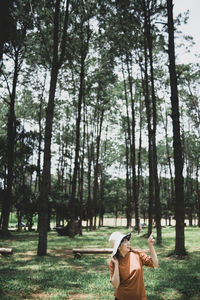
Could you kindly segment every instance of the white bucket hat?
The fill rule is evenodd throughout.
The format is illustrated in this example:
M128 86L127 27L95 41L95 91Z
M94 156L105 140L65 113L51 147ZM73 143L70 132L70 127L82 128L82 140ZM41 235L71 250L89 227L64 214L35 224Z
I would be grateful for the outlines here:
M113 256L117 253L118 247L119 247L122 240L122 239L127 238L129 240L131 236L131 233L127 234L126 235L121 233L122 232L113 232L110 236L109 241L113 248L112 256L113 254Z

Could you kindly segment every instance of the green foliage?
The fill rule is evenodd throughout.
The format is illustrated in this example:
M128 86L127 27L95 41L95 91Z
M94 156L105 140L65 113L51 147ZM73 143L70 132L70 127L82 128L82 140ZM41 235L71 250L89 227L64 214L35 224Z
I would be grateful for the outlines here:
M52 184L51 193L50 203L51 203L52 214L53 216L55 215L58 219L63 220L68 220L70 216L69 215L68 205L69 203L69 195L65 192L58 186L58 182L57 181Z
M114 212L117 214L119 211L122 215L125 211L126 203L126 198L125 181L126 180L118 178L120 179L110 179L110 180L106 182L105 188L104 205L106 212L111 213L109 212Z

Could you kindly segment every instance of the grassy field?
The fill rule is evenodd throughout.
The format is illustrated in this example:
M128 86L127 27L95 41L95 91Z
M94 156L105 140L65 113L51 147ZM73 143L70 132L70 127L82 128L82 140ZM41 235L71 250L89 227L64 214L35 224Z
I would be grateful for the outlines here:
M85 254L79 259L75 259L72 254L72 248L91 247L110 247L108 240L110 233L117 229L108 227L104 227L92 232L83 232L83 236L77 236L73 239L59 236L53 231L48 234L48 255L45 257L37 257L37 240L38 236L36 232L13 232L10 238L1 239L0 243L0 247L12 247L14 251L13 256L4 256L0 257L0 300L6 300L31 299L49 299L53 300L70 299L106 299L104 300L114 299L113 294L113 288L109 281L109 275L108 264L110 255L95 255ZM174 241L175 235L174 228L163 228L163 245L159 247L155 246L158 254L159 262L159 269L154 269L144 268L145 282L148 300L200 300L200 231L198 227L191 228L187 226L185 230L186 244L186 248L188 252L188 256L184 259L180 260L173 256L168 255L174 248ZM131 240L131 246L137 248L147 249L147 240L143 237L144 231L140 237L133 233ZM125 227L116 228L125 234L127 231Z

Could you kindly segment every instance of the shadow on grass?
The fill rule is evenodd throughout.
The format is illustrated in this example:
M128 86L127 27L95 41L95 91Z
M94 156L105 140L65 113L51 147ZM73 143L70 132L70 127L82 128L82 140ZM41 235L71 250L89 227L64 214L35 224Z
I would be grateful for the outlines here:
M145 271L145 276L151 280L147 281L146 287L148 291L148 300L159 300L163 299L173 300L177 299L182 300L190 300L194 297L199 297L193 299L200 299L200 273L199 272L200 267L199 252L197 251L190 254L189 258L184 260L179 260L172 257L161 260L159 264L159 268L153 271L153 274L150 274L150 270Z
M99 286L102 285L102 278L104 278L104 285L107 286L107 275L105 271L106 266L104 258L92 259L85 258L78 261L73 259L62 260L58 257L47 257L40 258L36 257L29 261L20 261L14 262L10 260L4 261L4 265L1 268L1 272L0 285L3 291L1 299L9 299L6 294L10 295L15 294L17 299L20 298L32 299L34 295L40 295L41 293L50 296L44 299L51 299L50 295L55 294L59 295L57 299L68 299L70 293L78 293L82 292L92 294L96 291L96 293L99 293Z
M62 300L71 299L71 295L78 296L80 294L90 295L87 299L113 299L113 289L109 281L108 261L111 255L84 255L78 260L66 251L76 247L110 247L108 240L110 233L113 232L113 228L105 228L91 232L84 232L83 236L77 236L73 239L58 236L56 232L53 231L48 234L48 242L49 256L41 257L36 256L37 242L38 235L34 232L30 233L26 232L19 233L15 233L7 239L3 239L1 243L4 247L14 247L14 252L13 256L2 258L0 262L0 300L7 300L30 299L51 299ZM197 230L186 229L186 234L189 251L189 258L181 261L167 256L168 252L172 250L174 246L174 228L168 228L164 230L163 246L155 246L159 254L159 268L155 270L144 268L145 281L148 298L148 300L195 300L200 299L200 277L199 270L200 268L199 251L192 251L197 248L198 243L197 236ZM132 233L131 246L147 249L147 239ZM117 231L126 232L126 228L117 228Z

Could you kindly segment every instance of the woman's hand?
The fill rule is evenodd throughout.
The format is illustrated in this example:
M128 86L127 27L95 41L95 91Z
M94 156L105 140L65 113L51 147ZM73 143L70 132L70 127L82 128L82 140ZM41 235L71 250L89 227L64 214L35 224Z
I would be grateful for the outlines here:
M153 245L155 241L153 237L153 236L152 232L148 239L148 244L150 252L150 255L152 259L154 267L158 267L158 260L156 252Z
M115 289L117 289L118 288L120 283L119 268L119 264L118 260L115 256L111 255L111 260L114 264L114 272L112 277L111 282Z
M118 265L118 259L114 256L112 254L111 259L111 260L114 264L115 265L119 266Z
M153 233L152 232L148 239L148 244L149 246L153 246L153 245L155 241L153 237Z

